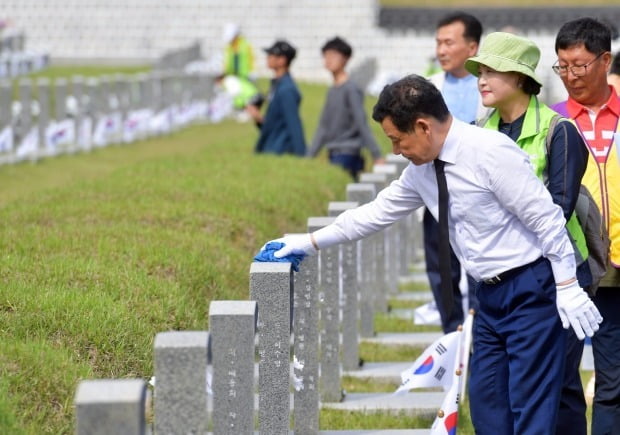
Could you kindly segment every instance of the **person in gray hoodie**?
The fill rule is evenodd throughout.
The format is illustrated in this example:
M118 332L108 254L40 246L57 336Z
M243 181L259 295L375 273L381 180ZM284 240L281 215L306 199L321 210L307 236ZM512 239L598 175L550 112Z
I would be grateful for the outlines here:
M352 48L346 41L338 36L326 42L322 48L325 68L333 75L333 86L329 89L318 127L314 135L311 146L308 152L309 157L316 157L324 146L328 150L330 163L343 167L356 181L360 172L364 167L364 160L361 154L361 147L367 147L376 163L384 163L380 149L369 127L364 107L364 93L354 81L350 79L345 68L352 54Z

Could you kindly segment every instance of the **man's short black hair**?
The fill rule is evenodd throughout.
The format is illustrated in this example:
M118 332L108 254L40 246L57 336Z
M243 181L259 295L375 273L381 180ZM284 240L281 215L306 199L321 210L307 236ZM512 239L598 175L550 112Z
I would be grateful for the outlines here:
M375 121L381 123L385 118L389 117L394 125L399 131L407 133L412 131L415 120L431 116L441 122L446 121L450 114L441 93L430 81L418 75L412 74L384 87L373 110L372 116Z
M349 58L352 56L352 48L350 44L349 44L343 39L337 36L334 38L329 40L323 45L321 49L322 53L324 53L328 50L336 51L343 55L344 57Z
M620 75L620 51L614 55L613 60L611 64L610 73Z
M588 17L584 17L565 23L558 32L555 42L555 51L568 49L575 46L583 44L587 51L597 55L603 52L611 51L611 30L607 25L598 20Z
M478 45L480 42L483 30L481 22L474 16L464 12L458 11L449 14L440 19L436 27L437 29L457 22L463 23L465 30L463 35L465 39L476 42Z

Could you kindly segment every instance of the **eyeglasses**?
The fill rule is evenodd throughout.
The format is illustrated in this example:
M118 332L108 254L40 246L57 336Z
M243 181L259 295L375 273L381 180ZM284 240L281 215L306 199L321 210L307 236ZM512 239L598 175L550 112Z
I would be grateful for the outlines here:
M576 77L584 77L587 73L587 67L591 65L599 59L603 54L608 53L605 51L599 54L596 58L586 64L578 66L562 66L558 65L559 60L552 66L552 70L557 74L561 76L567 76L569 70Z

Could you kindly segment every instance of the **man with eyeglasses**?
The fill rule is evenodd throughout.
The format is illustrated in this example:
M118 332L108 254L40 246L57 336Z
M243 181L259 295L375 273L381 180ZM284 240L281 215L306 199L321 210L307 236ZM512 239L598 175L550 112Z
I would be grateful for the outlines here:
M620 434L620 155L617 148L620 143L620 100L613 87L607 84L607 74L612 60L611 49L611 30L604 24L592 18L582 18L565 23L559 31L554 45L558 59L552 68L560 77L569 95L569 99L552 107L559 113L574 120L582 135L590 154L587 168L582 182L590 190L600 209L611 239L610 264L593 299L604 319L597 334L592 339L595 368L595 393L592 422L592 435Z

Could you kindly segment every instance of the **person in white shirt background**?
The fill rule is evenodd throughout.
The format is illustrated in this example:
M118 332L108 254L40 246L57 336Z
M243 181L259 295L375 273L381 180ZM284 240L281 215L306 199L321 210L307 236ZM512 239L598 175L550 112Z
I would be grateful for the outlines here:
M477 87L477 78L468 71L464 66L467 59L477 53L483 29L481 23L475 16L462 12L451 12L441 18L436 25L436 57L442 70L428 77L439 90L452 116L464 122L471 123L486 116L489 110L483 106ZM473 291L475 283L469 278L462 280L461 266L452 249L450 259L451 263L453 307L448 313L444 307L445 303L442 299L440 282L438 232L438 222L427 209L423 212L423 236L426 271L439 315L444 333L455 331L464 321L463 299L460 287L467 293L466 307L477 309L478 305Z
M566 336L561 329L572 327L580 339L595 334L602 319L597 309L575 279L575 262L573 249L565 229L565 221L561 208L555 204L543 183L532 172L528 156L506 135L462 122L452 117L439 91L427 80L415 74L384 87L373 111L373 119L379 123L392 143L394 154L401 154L411 162L396 181L380 192L374 201L342 214L332 224L313 233L287 236L274 241L285 244L274 256L281 258L293 254L313 255L322 248L368 236L386 227L424 205L438 218L438 186L435 169L437 159L444 166L449 195L448 224L451 244L462 265L477 282L476 289L480 305L474 326L470 384L470 404L472 420L477 434L554 434L561 390Z

